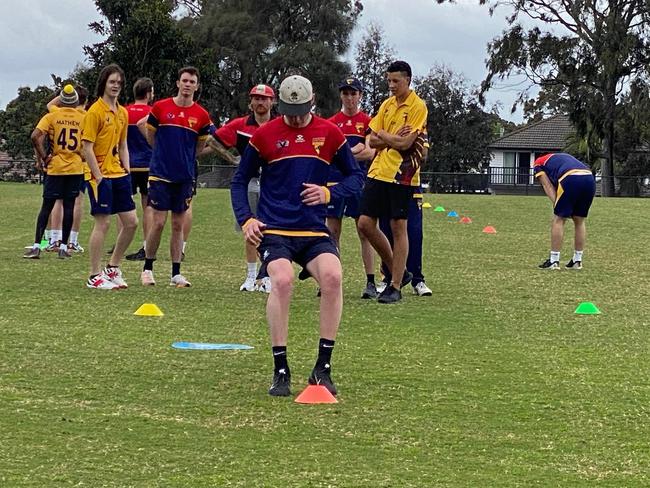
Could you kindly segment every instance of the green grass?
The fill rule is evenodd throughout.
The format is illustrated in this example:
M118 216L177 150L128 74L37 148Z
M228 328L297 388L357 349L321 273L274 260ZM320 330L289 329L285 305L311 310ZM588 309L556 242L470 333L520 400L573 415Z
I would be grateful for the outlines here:
M541 197L426 195L426 201L472 217L472 225L453 224L444 214L425 209L425 274L435 296L418 298L408 289L401 304L386 306L358 299L365 283L353 226L346 220L343 239L344 313L332 365L341 401L335 405L301 405L267 395L272 369L264 311L265 295L237 292L245 271L241 236L234 232L227 191L201 189L195 203L195 222L183 271L195 286L181 291L168 287L167 236L156 268L159 285L149 290L138 285L139 264L127 262L123 267L132 287L119 293L86 290L87 254L63 262L48 254L39 261L21 260L24 245L30 244L41 191L36 185L2 184L0 190L2 233L0 239L0 334L0 486L177 487L409 487L648 486L650 482L648 345L650 316L647 306L647 199L597 199L592 208L584 271L540 271L535 266L548 256L549 201ZM302 390L314 361L318 337L316 285L313 281L296 283L290 321L289 356L296 394ZM252 351L181 351L170 348L176 340L247 343L255 347ZM137 317L132 314L144 302L156 303L166 315L161 318ZM577 316L573 313L580 301L592 301L604 312L598 316ZM570 259L572 226L568 224L562 262ZM86 220L79 240L85 245L91 224ZM482 227L495 225L497 235L482 234Z

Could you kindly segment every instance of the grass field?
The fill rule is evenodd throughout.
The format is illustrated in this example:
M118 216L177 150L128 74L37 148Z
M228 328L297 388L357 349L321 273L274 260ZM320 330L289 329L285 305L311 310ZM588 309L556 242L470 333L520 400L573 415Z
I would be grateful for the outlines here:
M333 361L333 376L339 388L338 405L303 405L267 395L272 369L264 311L265 295L237 291L245 272L241 237L234 232L227 191L201 189L195 203L195 223L182 272L194 283L191 289L172 289L166 285L169 267L166 236L156 269L159 285L148 290L139 285L140 264L127 262L123 267L131 288L116 293L86 290L87 254L63 262L48 254L38 261L22 260L23 246L30 244L40 200L39 186L2 183L0 187L0 265L2 308L0 312L0 486L171 487L578 487L582 486L633 487L650 486L650 440L648 353L650 313L648 309L647 218L650 201L638 199L597 199L588 222L588 242L583 271L541 271L536 266L547 257L550 204L542 197L426 195L424 200L471 217L475 222L464 226L429 208L425 212L425 274L434 297L415 297L408 288L401 304L383 305L359 299L365 280L351 221L345 224L343 240L344 313ZM289 353L295 395L303 389L315 358L318 339L316 285L313 281L297 283L291 311ZM170 347L177 340L246 343L255 347L250 351L179 351ZM133 316L133 312L144 302L156 303L166 315L161 318ZM576 316L573 311L582 300L594 302L604 313L597 316ZM571 239L565 239L562 263L571 258ZM85 246L91 223L86 220L79 241ZM495 236L480 232L488 223L497 229Z

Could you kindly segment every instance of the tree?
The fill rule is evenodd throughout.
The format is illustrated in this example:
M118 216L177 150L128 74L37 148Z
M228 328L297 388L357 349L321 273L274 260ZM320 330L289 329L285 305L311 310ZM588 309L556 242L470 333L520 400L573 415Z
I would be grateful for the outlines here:
M650 4L645 0L507 0L492 3L492 12L497 4L510 6L514 12L508 19L510 28L488 45L488 74L481 87L482 95L493 86L495 79L501 80L514 74L526 76L532 83L542 87L542 92L548 94L551 90L560 97L559 106L568 113L575 125L579 136L589 140L602 139L606 158L602 166L603 196L614 195L615 132L617 109L631 82L639 78L647 67L650 26L648 22ZM526 16L542 24L527 30L518 22L519 16ZM523 102L529 92L527 87L520 92L519 102Z
M21 159L33 159L34 151L30 139L30 135L40 119L46 112L46 104L53 98L55 93L51 87L39 86L33 90L28 87L18 88L18 96L7 104L6 110L0 112L0 150L6 151L12 158Z
M426 77L416 79L414 85L415 92L426 102L428 111L427 129L430 142L430 147L427 162L421 170L439 172L466 172L480 169L491 160L488 145L496 138L495 125L499 120L496 115L484 112L479 103L476 94L472 93L463 77L442 66L435 66Z
M84 46L84 52L91 63L91 67L78 69L76 73L76 80L88 86L92 92L96 78L101 68L110 63L117 63L125 71L126 85L122 93L122 100L132 100L131 86L137 78L145 76L152 78L159 93L167 97L174 92L178 69L184 65L191 64L197 58L191 38L180 26L178 21L173 15L177 8L181 4L191 12L198 7L194 2L186 2L163 0L94 0L98 10L104 17L102 21L90 23L89 29L105 37L104 41L88 46Z
M360 2L348 0L224 0L205 2L201 16L193 20L190 27L194 39L203 54L202 62L208 71L202 97L220 118L227 118L247 110L248 92L253 85L262 82L277 87L283 78L291 74L301 74L310 79L314 86L317 108L325 114L333 113L338 109L339 101L336 91L336 83L349 72L350 67L339 59L348 48L350 35L362 7Z
M386 70L388 66L396 57L395 49L386 42L383 28L378 24L370 23L367 27L364 35L355 47L355 75L363 84L365 91L361 104L364 111L371 113L376 113L382 101L389 96L388 85L386 79Z

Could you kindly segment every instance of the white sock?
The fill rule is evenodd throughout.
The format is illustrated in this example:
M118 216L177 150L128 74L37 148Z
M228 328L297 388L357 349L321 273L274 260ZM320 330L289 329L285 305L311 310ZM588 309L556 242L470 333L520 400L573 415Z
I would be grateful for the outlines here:
M550 253L550 261L553 262L559 262L560 258L560 252L556 252L552 251Z
M34 243L32 247L34 249L39 248L40 250L40 243Z
M573 259L574 262L582 261L583 251L580 251L574 250Z
M48 229L46 229L44 233L44 239L48 241L49 243L51 236L51 231Z
M52 229L51 231L51 235L52 241L57 242L62 240L62 230L60 229Z
M251 278L255 278L257 275L257 262L251 262L253 263L248 262L247 265L247 277Z
M63 250L64 252L67 251L67 244L63 243L62 242L59 246L59 250Z
M183 241L182 250L183 253L185 253L186 247L187 242L185 241Z
M76 231L71 231L70 234L69 242L72 244L78 244L78 232Z

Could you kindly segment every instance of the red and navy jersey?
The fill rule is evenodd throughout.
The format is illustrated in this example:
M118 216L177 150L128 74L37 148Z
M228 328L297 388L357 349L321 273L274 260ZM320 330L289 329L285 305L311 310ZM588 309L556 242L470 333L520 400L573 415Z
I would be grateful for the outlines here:
M254 217L266 224L265 233L296 236L329 235L325 222L327 205L308 206L302 203L300 193L304 190L303 183L312 183L325 187L332 165L336 166L345 177L340 183L331 188L331 196L344 197L352 196L360 191L364 178L363 172L354 158L343 134L335 125L320 117L313 115L309 124L303 128L294 128L287 125L281 116L263 125L253 135L232 181L231 194L234 213L240 226ZM257 175L261 167L261 185L257 216L253 215L248 202L247 187L249 180Z
M229 148L235 147L240 155L243 155L245 149L250 139L260 126L253 115L249 115L233 119L218 129L213 126L210 132L224 147Z
M533 162L534 177L538 177L542 172L546 174L553 185L557 187L560 179L565 175L577 173L585 174L586 172L591 173L589 167L569 154L563 153L551 153L538 158Z
M365 138L370 131L368 127L371 117L364 112L359 112L353 116L349 116L340 111L328 120L336 125L344 134L351 148L360 143L365 143ZM337 183L342 180L343 176L336 168L332 168L330 174L328 181L329 184ZM368 164L363 164L362 169L367 173Z
M150 178L170 182L186 182L194 180L196 176L195 164L197 143L201 140L207 138L211 122L208 112L198 104L194 103L190 106L178 106L172 97L158 101L154 104L148 118L147 127L155 132L153 153L150 165Z
M144 136L137 127L137 122L149 114L151 110L151 106L146 104L132 104L125 107L128 114L128 130L127 143L129 154L130 165L131 171L148 171L152 154L152 150Z

